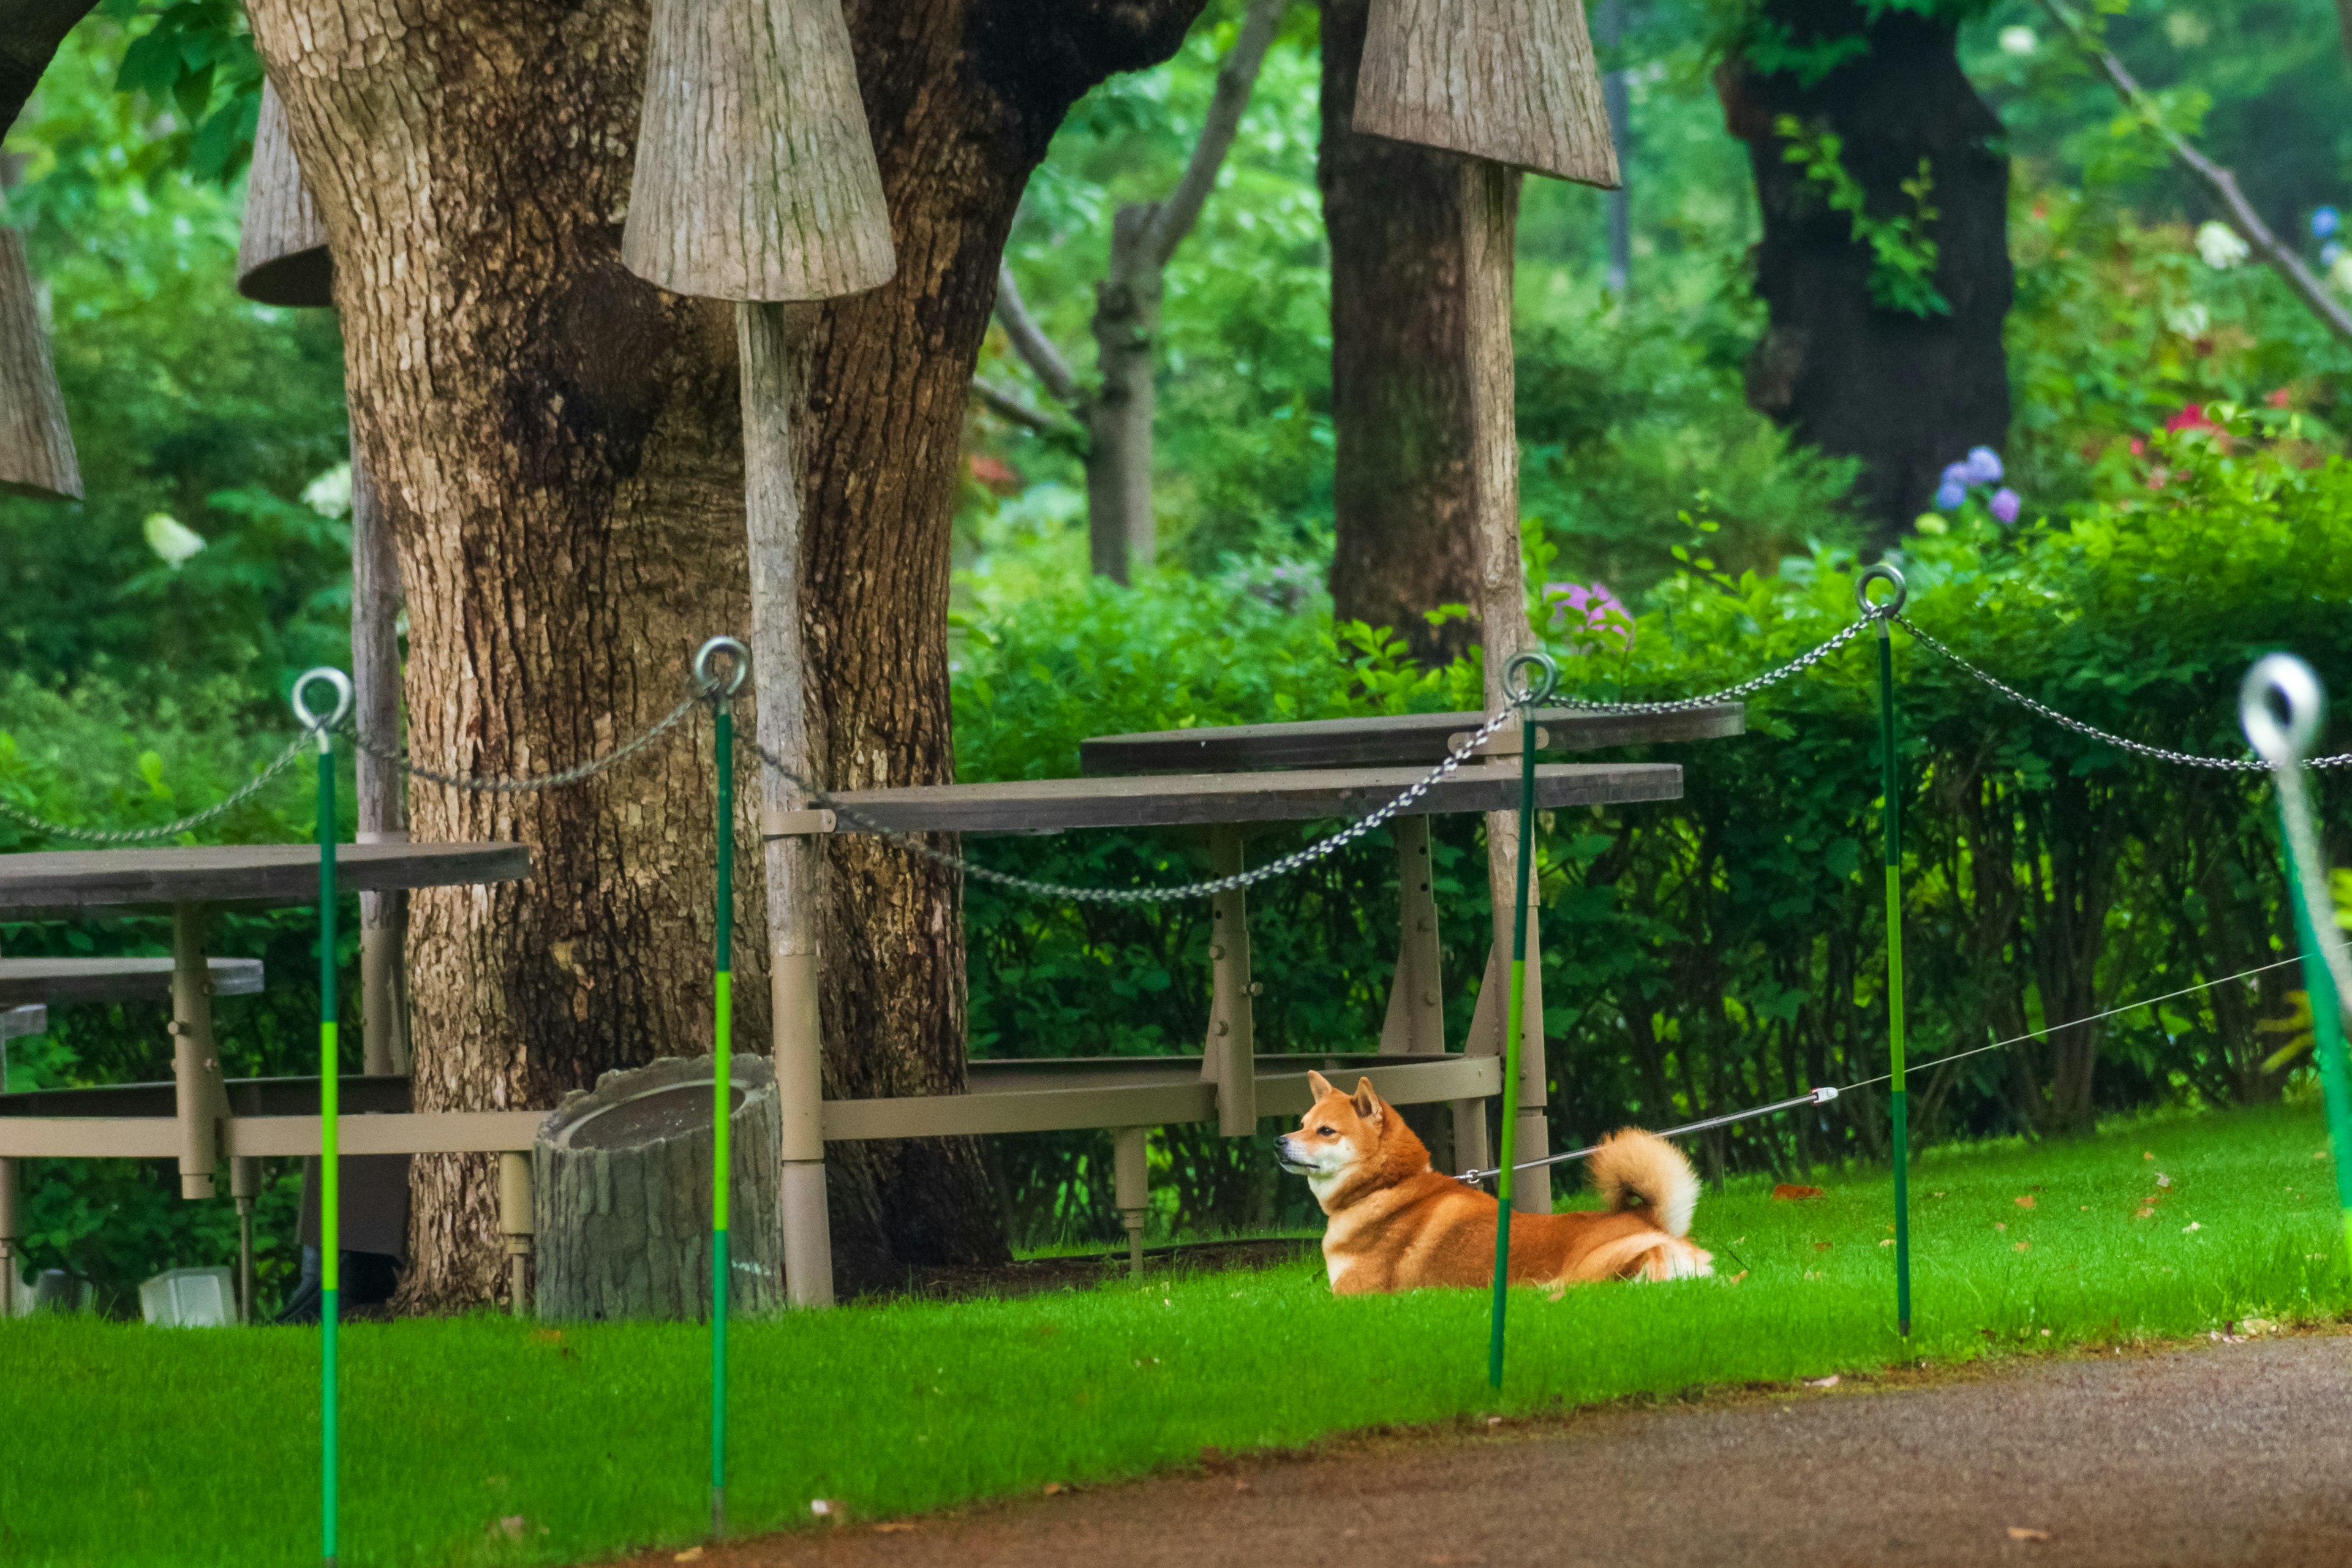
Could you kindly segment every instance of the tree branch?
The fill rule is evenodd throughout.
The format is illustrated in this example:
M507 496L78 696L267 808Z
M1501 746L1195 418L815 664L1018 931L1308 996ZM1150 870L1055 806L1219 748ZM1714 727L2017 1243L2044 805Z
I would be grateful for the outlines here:
M5 135L37 87L39 79L70 29L94 7L95 0L0 0L0 135Z
M1055 398L1074 410L1083 402L1076 380L1058 350L1027 310L1009 266L1001 262L995 315L1004 327L1013 348Z
M1015 424L1039 434L1052 434L1067 429L1066 422L1032 408L1011 391L976 376L971 383L971 395L987 408Z
M2176 160L2204 182L2231 225L2339 338L2352 344L2352 314L2294 252L2278 239L2242 192L2231 171L2214 163L2164 121L2158 110L2122 63L2061 0L2042 0L2044 8L2101 70L2119 96L2165 143Z
M1154 267L1163 268L1198 218L1236 135L1239 124L1288 0L1252 0L1232 48L1221 66L1209 110L1184 174L1173 192L1153 207L1145 252Z

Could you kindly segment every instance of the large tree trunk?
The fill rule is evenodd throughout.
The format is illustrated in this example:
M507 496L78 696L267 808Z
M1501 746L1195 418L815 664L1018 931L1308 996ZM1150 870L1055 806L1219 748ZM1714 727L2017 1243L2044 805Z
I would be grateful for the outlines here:
M748 620L733 308L663 296L618 264L648 16L635 0L530 1L488 13L447 0L253 0L253 24L333 247L354 428L386 499L410 599L409 741L426 765L501 774L541 771L597 755L671 708L699 640ZM837 785L906 784L951 777L945 629L949 535L962 408L1014 202L1068 104L1101 77L1171 53L1197 5L926 0L918 6L851 5L848 12L890 205L900 270L888 287L818 313L804 416L808 637L818 760ZM420 784L411 800L417 837L521 837L535 846L535 875L521 888L420 893L411 917L416 1098L421 1109L547 1105L608 1068L710 1050L712 785L705 727L665 748L584 788L541 795L464 795ZM954 1089L963 1077L962 951L953 877L847 837L834 844L824 938L828 1088L836 1094ZM834 1183L841 1282L850 1289L896 1278L903 1264L1001 1255L992 1204L969 1144L844 1148ZM423 1305L492 1300L503 1282L489 1162L420 1161L412 1300ZM740 1038L766 1030L765 953L752 942L738 951ZM759 879L740 878L740 927L764 930ZM758 789L740 787L748 837Z
M2011 412L2001 326L2014 290L2006 232L2009 160L1999 145L2003 128L1958 64L1955 25L1890 8L1871 24L1855 0L1770 0L1764 13L1801 42L1862 35L1869 51L1808 89L1792 74L1766 75L1735 63L1718 76L1730 132L1748 143L1763 219L1756 283L1771 321L1748 368L1750 404L1824 451L1864 461L1856 498L1878 549L1892 543L1930 502L1942 468L1977 445L2002 446ZM1853 238L1850 216L1829 209L1801 167L1789 163L1774 121L1786 114L1843 137L1843 163L1865 190L1869 213L1882 218L1911 212L1913 200L1899 188L1928 159L1937 218L1927 231L1939 251L1936 285L1950 304L1949 314L1916 315L1874 305L1868 289L1872 252Z
M1395 628L1421 658L1444 662L1480 639L1475 623L1457 619L1433 629L1424 614L1446 604L1478 606L1476 384L1465 275L1473 159L1351 130L1370 0L1322 0L1321 142L1318 167L1330 249L1336 539L1330 582L1336 616Z

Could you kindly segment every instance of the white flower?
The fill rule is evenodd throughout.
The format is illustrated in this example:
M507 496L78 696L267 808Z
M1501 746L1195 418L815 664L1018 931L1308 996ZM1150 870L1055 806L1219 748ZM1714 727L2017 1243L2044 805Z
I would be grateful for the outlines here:
M302 491L301 500L320 515L330 518L340 517L350 510L352 503L352 478L351 466L347 461L320 474Z
M2186 305L2173 308L2165 312L2165 322L2168 330L2179 336L2194 339L2203 336L2210 324L2210 313L2202 303L2192 302Z
M2327 277L2329 283L2342 292L2352 294L2352 250L2337 258L2330 268Z
M2033 28L2024 26L2011 26L2001 28L1998 36L1998 44L2002 52L2016 57L2032 56L2038 47L2038 37Z
M175 570L205 547L207 541L166 513L159 512L147 517L144 523L144 538L152 552Z
M2196 248L2206 263L2216 269L2228 269L2243 262L2252 254L2247 242L2228 226L2218 221L2209 220L2199 227L2195 238Z

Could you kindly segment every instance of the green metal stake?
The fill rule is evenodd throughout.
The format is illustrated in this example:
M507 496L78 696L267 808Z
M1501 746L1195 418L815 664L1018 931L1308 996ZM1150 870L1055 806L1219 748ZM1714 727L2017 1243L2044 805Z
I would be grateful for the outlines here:
M696 677L713 692L715 759L717 776L717 947L714 977L714 1099L710 1434L710 1532L715 1540L726 1533L727 1334L731 1273L729 1230L730 1157L731 979L734 781L732 718L729 700L749 668L749 650L737 639L717 637L705 645L695 659ZM712 654L724 651L735 659L731 677L722 687L709 668Z
M299 721L317 737L316 835L319 847L320 1070L320 1204L321 1262L321 1560L327 1568L334 1568L339 1551L339 1402L338 1394L339 1268L338 1012L336 944L336 813L332 731L351 709L353 688L340 670L321 667L307 672L296 681L291 700ZM337 694L337 706L328 718L312 714L301 694L315 679L328 682Z
M2295 935L2302 959L2314 1029L2314 1048L2320 1068L2347 1253L2352 1258L2352 1070L2348 1070L2342 1024L2342 989L2336 977L2345 962L2344 941L2335 934L2332 901L2327 895L2325 860L2304 788L2303 762L2319 735L2325 707L2320 683L2308 667L2290 655L2272 655L2256 663L2242 684L2241 720L2257 752L2273 766L2278 790L2283 858ZM2282 726L2270 710L2273 695L2284 704L2288 721Z
M1498 1210L1490 1339L1489 1385L1499 1391L1503 1379L1516 1131L1524 1011L1528 910L1532 866L1536 755L1535 706L1556 689L1559 670L1548 655L1525 652L1508 662L1503 688L1519 711L1521 757L1512 955L1506 1023L1503 1097L1496 1178ZM1529 671L1529 685L1522 691L1513 690L1514 682L1523 671Z
M1906 581L1895 567L1883 563L1866 570L1857 581L1856 593L1864 612L1877 622L1882 727L1884 862L1886 921L1888 1020L1891 1076L1892 1141L1895 1212L1896 1311L1898 1333L1908 1338L1912 1322L1908 1184L1908 1135L1905 994L1902 955L1900 785L1890 625L1907 597ZM1868 587L1873 581L1889 581L1895 595L1883 605L1872 604Z

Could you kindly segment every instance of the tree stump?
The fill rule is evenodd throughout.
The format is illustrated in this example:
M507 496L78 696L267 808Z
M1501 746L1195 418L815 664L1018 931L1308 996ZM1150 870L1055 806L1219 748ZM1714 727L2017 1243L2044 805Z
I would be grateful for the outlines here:
M533 1148L538 1314L554 1319L704 1319L710 1308L713 1061L705 1058L667 1059L601 1076L594 1089L569 1094L542 1127ZM730 1311L760 1311L782 1304L778 1205L781 1119L773 1069L763 1057L738 1054L731 1072Z

